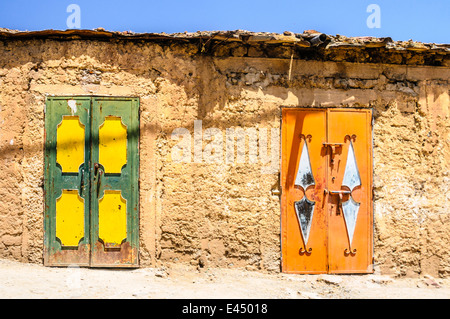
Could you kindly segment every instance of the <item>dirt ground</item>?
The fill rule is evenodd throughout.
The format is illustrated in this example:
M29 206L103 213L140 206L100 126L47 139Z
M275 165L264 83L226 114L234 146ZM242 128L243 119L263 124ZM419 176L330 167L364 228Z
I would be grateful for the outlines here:
M241 269L197 268L173 264L165 268L115 269L91 269L74 267L60 268L52 268L0 259L0 299L18 298L33 299L69 299L73 298L94 299L126 298L179 299L364 299L369 298L388 299L450 299L449 279L439 279L426 276L419 278L393 278L376 274L366 275L300 275L263 273Z

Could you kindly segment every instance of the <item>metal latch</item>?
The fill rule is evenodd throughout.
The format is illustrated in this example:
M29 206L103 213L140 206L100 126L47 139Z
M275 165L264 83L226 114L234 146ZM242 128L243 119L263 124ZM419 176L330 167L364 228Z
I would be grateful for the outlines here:
M326 147L331 147L332 151L335 152L335 149L338 147L342 147L343 143L331 143L323 142L322 144Z
M330 191L326 189L324 191L325 194L342 194L340 195L345 194L351 194L351 191L342 190L340 191Z
M351 194L351 191L342 190L338 191L330 191L326 189L324 189L324 193L326 194L330 194L334 195L335 194L339 195L338 206L338 208L336 214L339 215L340 215L340 211L343 211L342 206L343 194Z
M333 164L334 160L334 157L336 152L338 148L341 149L344 144L342 143L328 143L324 142L323 145L327 150L330 149L331 149L330 163Z

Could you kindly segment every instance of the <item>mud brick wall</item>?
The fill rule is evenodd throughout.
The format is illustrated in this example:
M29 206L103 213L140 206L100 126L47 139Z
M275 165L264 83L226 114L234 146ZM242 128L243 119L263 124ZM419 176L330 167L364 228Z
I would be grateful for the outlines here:
M373 109L374 179L374 253L376 268L385 274L413 276L425 274L445 277L450 273L449 238L450 167L449 68L448 59L437 66L426 53L371 53L374 58L359 49L337 49L325 53L296 50L279 45L271 48L223 43L203 53L195 43L127 41L25 39L0 42L0 257L42 264L44 203L43 198L44 110L46 95L91 95L136 96L140 97L140 262L142 266L158 266L168 262L180 262L209 267L246 267L253 270L280 271L280 201L274 190L278 189L279 179L278 167L272 169L280 150L272 157L269 147L266 161L259 146L256 160L245 150L245 161L236 160L239 150L235 150L233 161L225 162L226 130L232 128L254 129L257 134L257 146L263 145L265 133L270 145L273 132L280 132L280 107L360 107ZM171 135L177 127L186 129L194 146L196 120L201 120L203 151L208 150L208 143L222 139L224 154L211 154L213 160L197 162L193 146L191 161L179 163L172 159L174 146L180 141Z

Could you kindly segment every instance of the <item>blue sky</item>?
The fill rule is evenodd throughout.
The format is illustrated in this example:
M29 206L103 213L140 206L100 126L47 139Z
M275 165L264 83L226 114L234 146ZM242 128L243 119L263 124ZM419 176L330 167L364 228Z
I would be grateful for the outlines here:
M109 0L0 0L0 27L22 30L67 29L66 19L71 13L66 12L68 4L77 4L80 8L82 29L93 29L101 26L107 30L122 31L129 30L137 32L194 32L200 30L233 30L240 29L252 31L282 32L287 30L300 33L304 30L312 29L332 35L340 34L347 36L374 36L378 37L389 36L395 40L412 40L424 42L450 43L450 0L298 0L260 1L230 0L226 1L202 0L198 1L164 0L155 1L131 0L121 1ZM380 9L380 28L369 28L366 21L373 12L367 12L367 7L371 4L377 4Z

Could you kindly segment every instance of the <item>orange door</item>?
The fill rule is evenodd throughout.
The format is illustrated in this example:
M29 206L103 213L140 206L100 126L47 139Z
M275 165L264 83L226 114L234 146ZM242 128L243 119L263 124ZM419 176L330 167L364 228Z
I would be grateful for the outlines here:
M283 109L282 136L283 157L282 162L283 171L282 178L282 205L283 209L282 220L282 240L283 272L322 273L327 271L327 231L326 227L327 221L326 206L324 202L324 191L326 184L326 175L327 165L326 158L323 153L323 144L326 140L326 113L313 110Z
M328 225L330 241L328 245L329 255L329 273L365 273L372 272L372 155L371 122L371 110L329 109L328 114L328 123L327 134L329 143L341 143L341 147L335 147L335 153L331 153L332 147L328 146L330 161L329 172L327 177L329 221Z
M352 273L371 272L372 244L371 174L372 170L371 159L371 110L339 109L282 109L282 170L281 181L283 190L281 199L282 215L282 272L295 273Z

